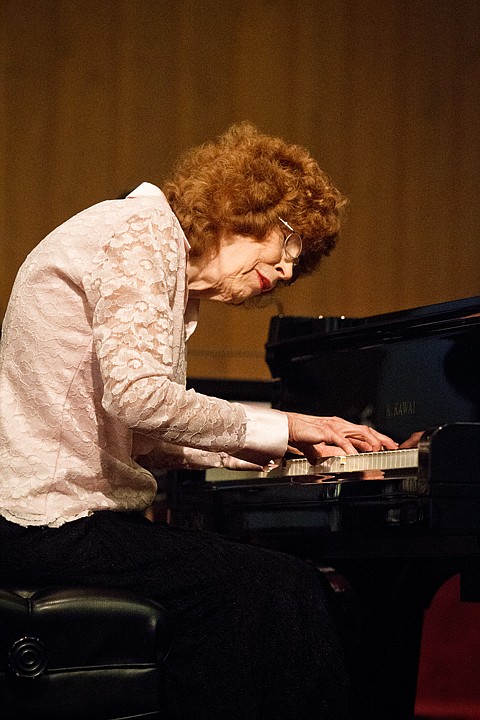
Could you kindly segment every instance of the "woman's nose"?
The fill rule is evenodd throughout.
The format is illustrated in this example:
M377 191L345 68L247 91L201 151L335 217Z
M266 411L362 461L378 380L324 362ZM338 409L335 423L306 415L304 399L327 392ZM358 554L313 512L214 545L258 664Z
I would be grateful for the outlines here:
M275 265L275 269L279 275L281 280L287 282L292 279L294 265L291 260L287 261L284 257Z

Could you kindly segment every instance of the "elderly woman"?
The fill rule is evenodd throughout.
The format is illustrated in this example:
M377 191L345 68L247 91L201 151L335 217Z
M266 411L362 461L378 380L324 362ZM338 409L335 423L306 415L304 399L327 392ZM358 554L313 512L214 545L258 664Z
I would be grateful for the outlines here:
M162 601L176 619L176 638L167 666L171 718L248 720L350 717L348 683L342 653L316 570L294 558L231 542L216 536L150 522L142 514L153 500L157 486L148 465L253 468L267 466L292 446L310 458L340 450L347 453L395 447L393 441L371 429L336 418L311 417L230 403L185 389L185 343L195 327L199 300L211 300L239 304L312 271L334 245L344 200L306 150L260 133L248 123L233 127L217 141L186 153L162 191L146 182L125 198L99 203L60 225L33 250L18 273L3 326L0 375L0 564L2 580L25 584L39 582L98 584L130 588Z

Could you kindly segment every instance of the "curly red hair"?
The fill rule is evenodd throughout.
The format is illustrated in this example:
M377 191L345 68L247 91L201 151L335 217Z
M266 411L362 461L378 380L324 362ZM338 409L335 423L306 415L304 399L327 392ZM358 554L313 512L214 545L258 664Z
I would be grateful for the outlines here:
M199 256L213 246L218 246L219 237L223 232L248 235L263 240L279 223L279 216L285 219L302 236L303 248L299 263L295 269L295 277L312 272L318 265L322 257L329 254L334 247L338 236L345 199L306 149L277 138L262 134L252 123L244 122L232 126L214 142L209 142L185 152L174 168L172 177L164 183L163 190L192 247L192 254Z

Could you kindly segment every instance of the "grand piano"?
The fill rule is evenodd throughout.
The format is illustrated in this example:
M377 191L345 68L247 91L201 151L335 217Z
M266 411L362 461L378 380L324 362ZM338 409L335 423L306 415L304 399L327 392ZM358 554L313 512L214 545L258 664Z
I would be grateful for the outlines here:
M413 716L423 615L436 591L450 577L460 573L462 600L480 601L480 296L366 318L276 317L271 322L265 353L273 381L254 385L248 398L248 384L191 381L197 390L236 400L266 401L278 409L322 415L338 415L356 423L367 423L401 443L415 433L421 433L417 448L327 459L314 466L299 457L285 458L279 467L268 473L237 472L214 470L177 472L167 493L171 523L216 531L241 541L263 545L304 557L318 566L327 582L350 664L360 720L411 720Z

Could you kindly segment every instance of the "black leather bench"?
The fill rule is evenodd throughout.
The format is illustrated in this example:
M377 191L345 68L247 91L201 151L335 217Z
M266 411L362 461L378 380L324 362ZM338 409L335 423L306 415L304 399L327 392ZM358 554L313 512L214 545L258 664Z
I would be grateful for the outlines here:
M5 720L113 720L132 718L163 719L167 718L163 690L163 664L171 644L170 626L165 608L153 601L126 591L91 587L46 587L31 589L0 588L0 717Z

